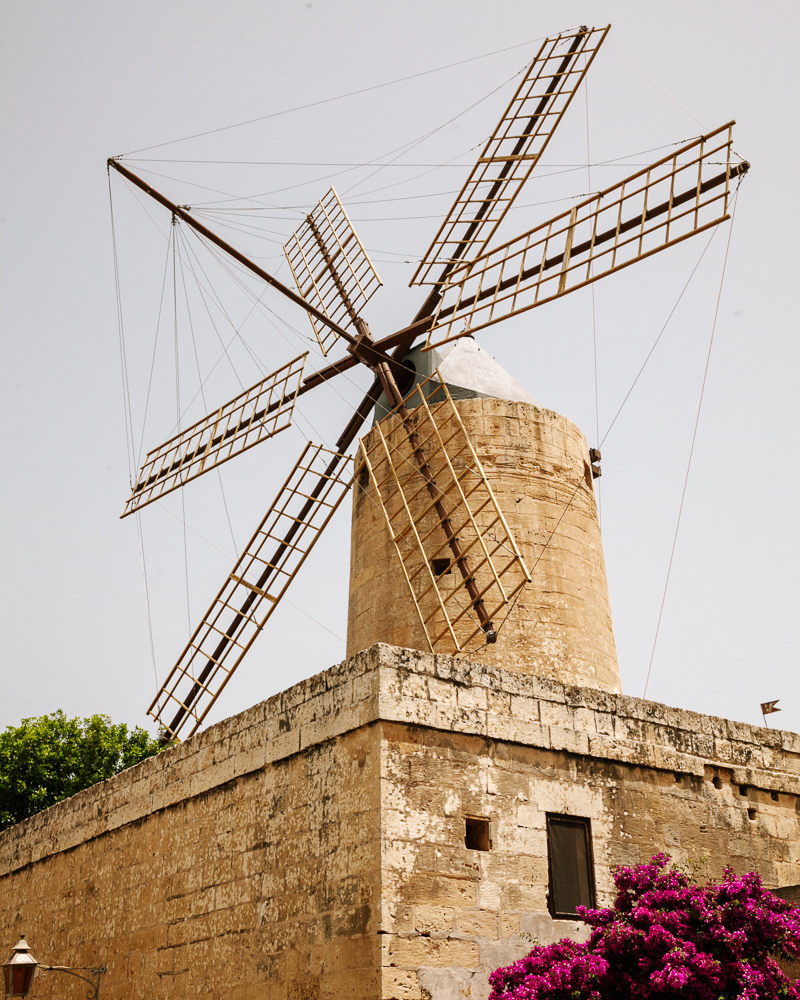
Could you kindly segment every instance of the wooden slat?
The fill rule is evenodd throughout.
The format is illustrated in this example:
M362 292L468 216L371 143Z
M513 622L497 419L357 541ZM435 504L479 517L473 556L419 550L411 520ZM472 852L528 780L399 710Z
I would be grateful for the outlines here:
M303 298L342 327L353 326L357 316L382 283L333 186L286 244L284 250L298 289ZM339 339L335 333L308 314L323 354Z
M360 459L369 471L372 490L383 514L430 651L452 653L474 650L485 642L485 633L471 610L472 602L454 561L445 531L418 466L403 422L394 411L373 427L373 441L368 447L366 437L360 440ZM413 413L414 431L434 472L439 501L455 533L490 618L498 614L531 578L487 479L457 409L437 370L431 378L417 387L404 403ZM453 563L449 580L433 573L432 560L445 557Z

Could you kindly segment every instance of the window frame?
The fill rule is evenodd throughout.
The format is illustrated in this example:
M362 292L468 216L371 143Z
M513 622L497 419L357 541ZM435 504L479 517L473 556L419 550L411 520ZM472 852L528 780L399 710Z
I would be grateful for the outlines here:
M551 831L552 821L568 821L574 824L583 826L585 838L587 871L589 891L589 901L587 905L591 909L596 908L596 893L595 870L591 829L591 818L566 814L546 813L546 831L548 862L548 882L547 903L550 914L553 919L568 919L573 920L580 919L577 913L557 912L555 908L555 898L553 872L553 852L551 848Z

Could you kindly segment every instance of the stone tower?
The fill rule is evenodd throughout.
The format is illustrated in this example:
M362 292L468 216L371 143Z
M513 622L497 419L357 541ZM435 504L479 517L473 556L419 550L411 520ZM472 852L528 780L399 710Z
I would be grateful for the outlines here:
M568 419L542 407L471 338L461 339L443 355L414 349L405 361L415 368L417 381L427 378L437 366L448 385L504 515L534 580L524 589L500 628L497 642L482 649L480 662L617 693L621 690L598 517L587 442L578 428ZM368 478L363 472L354 492L347 652L348 657L379 642L427 651L426 639ZM385 401L378 400L377 418L386 413Z

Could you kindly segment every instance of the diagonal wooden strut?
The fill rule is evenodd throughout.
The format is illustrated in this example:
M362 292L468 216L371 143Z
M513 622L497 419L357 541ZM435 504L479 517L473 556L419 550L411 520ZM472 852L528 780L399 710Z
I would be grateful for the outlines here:
M482 253L544 151L610 29L610 25L603 29L581 27L573 34L567 33L546 39L525 74L511 101L411 280L410 284L441 284L459 260ZM438 277L433 276L443 262L446 266Z
M696 139L666 157L513 240L453 270L442 293L426 347L438 346L573 291L726 220L731 180L746 174L749 163L731 163L733 121ZM720 161L726 166L722 172L713 172Z
M291 583L351 485L350 458L309 442L281 490L147 711L162 725L162 739L176 738L185 725L191 725L190 736L198 728ZM269 607L259 613L265 600ZM175 713L168 724L169 713Z
M115 170L171 212L173 216L181 219L212 243L219 247L244 266L293 302L305 309L308 313L343 339L348 343L355 344L356 338L307 301L232 246L192 216L187 209L174 203L120 163L118 159L110 158L107 162L108 167Z
M358 317L355 308L348 295L347 290L326 247L319 229L314 220L312 215L308 215L306 220L316 242L320 253L326 264L339 294L353 323L357 321Z
M293 360L149 453L142 466L122 517L128 515L291 426L292 415L308 353Z
M107 166L114 169L177 217L183 220L202 236L219 247L257 276L275 288L340 337L351 347L357 349L358 354L349 356L319 372L307 377L295 395L300 395L362 362L373 368L379 361L389 359L395 373L402 376L402 369L396 359L401 359L416 336L426 333L432 321L432 316L438 302L439 294L436 288L418 312L412 323L373 345L365 344L360 334L354 335L334 322L315 307L283 284L189 214L188 210L177 205L136 175L116 159L110 158Z

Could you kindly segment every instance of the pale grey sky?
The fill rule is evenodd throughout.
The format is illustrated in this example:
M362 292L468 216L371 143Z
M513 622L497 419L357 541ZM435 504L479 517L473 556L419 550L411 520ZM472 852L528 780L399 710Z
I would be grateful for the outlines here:
M741 189L689 482L648 696L676 705L760 724L759 702L780 697L784 712L769 723L800 730L798 671L798 201L791 172L798 159L797 3L789 2L510 2L251 2L75 0L70 3L2 0L0 30L3 105L1 198L3 323L2 408L2 726L61 707L70 714L110 713L116 720L142 724L155 688L135 519L118 520L129 488L106 162L115 153L177 202L199 207L223 235L288 281L280 244L334 182L385 283L365 313L376 333L385 335L410 321L425 292L406 287L415 266L541 38L578 23L613 24L610 36L519 203L509 237L566 208L572 197L608 185L680 142L736 118L735 149L753 165ZM624 690L643 693L675 530L728 237L720 226L637 385L603 445L602 526ZM593 445L603 437L709 240L702 235L596 284L597 406L590 288L479 335L479 341L543 404L575 420ZM198 298L191 300L190 330L177 271L178 324L174 324L167 213L112 178L134 439L146 452L171 434L176 415L175 326L182 407L193 420L260 377L240 339L205 384L206 399L190 401L234 330L220 311L213 327ZM162 680L230 568L234 544L213 473L141 514L157 676ZM210 717L220 719L340 660L344 654L350 506L341 512ZM237 546L250 536L307 437L335 440L368 379L364 371L303 398L295 428L222 468L222 478ZM270 371L309 346L310 327L300 310L268 290L256 312L210 257L201 262L247 346ZM146 422L144 417L163 281L165 293ZM322 104L316 102L367 88L363 94Z

